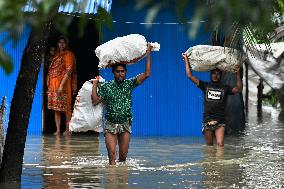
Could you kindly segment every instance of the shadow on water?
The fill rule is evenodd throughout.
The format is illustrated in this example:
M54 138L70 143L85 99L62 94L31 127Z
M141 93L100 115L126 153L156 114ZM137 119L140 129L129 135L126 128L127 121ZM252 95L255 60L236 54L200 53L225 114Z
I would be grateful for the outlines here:
M204 145L203 137L132 137L127 162L113 166L108 166L108 159L103 136L94 136L90 135L66 137L60 136L28 136L26 145L23 169L21 188L145 188L227 188L283 188L284 168L283 164L284 150L284 123L278 120L280 111L264 106L261 121L257 118L257 113L255 109L250 109L246 128L240 135L226 136L224 148L209 147Z

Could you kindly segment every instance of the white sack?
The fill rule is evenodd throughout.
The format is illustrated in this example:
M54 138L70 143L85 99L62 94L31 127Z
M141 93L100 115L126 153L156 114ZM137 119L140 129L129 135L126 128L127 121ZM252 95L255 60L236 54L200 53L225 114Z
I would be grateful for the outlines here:
M141 59L146 55L147 46L147 42L144 36L137 34L132 34L122 37L118 37L103 44L97 47L95 51L96 55L99 59L99 68L103 68L108 67L116 63L122 63L129 64L138 62ZM156 42L155 43L151 43L149 44L153 46L152 51L159 51L161 45Z
M185 53L188 57L190 62L191 68L195 71L209 71L213 69L217 68L221 70L230 72L234 72L234 70L237 65L241 65L243 63L243 59L240 52L236 50L231 48L218 46L202 45L198 45L188 49Z
M247 52L248 62L251 67L271 88L278 89L284 89L284 59L279 57L284 53L284 42L279 42L281 43L273 43L270 45L272 53L265 54L266 49L265 45L261 45L261 44L256 46L257 48L253 50L253 53L247 50L245 46L243 47L245 52Z
M81 89L79 90L75 103L74 108L71 119L69 125L70 130L76 132L85 132L89 130L92 130L98 132L102 132L103 107L103 106L102 102L95 106L92 103L91 97L92 91L92 84L90 81L86 81L83 85ZM100 77L99 82L105 82L103 81L105 80Z

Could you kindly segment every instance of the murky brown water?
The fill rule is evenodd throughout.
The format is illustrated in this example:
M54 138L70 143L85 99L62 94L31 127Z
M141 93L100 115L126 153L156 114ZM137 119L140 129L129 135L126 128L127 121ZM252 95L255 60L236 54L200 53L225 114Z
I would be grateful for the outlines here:
M50 136L29 136L26 145L22 180L22 188L107 188L111 189L118 188L207 188L284 188L284 167L283 162L284 156L284 124L278 121L278 111L271 109L264 108L263 116L262 120L255 118L256 113L251 110L246 131L243 135L231 137L226 137L225 148L217 150L216 147L206 147L202 137L133 137L131 143L127 164L119 164L114 167L108 166L107 155L103 137L83 136L75 136L70 138Z

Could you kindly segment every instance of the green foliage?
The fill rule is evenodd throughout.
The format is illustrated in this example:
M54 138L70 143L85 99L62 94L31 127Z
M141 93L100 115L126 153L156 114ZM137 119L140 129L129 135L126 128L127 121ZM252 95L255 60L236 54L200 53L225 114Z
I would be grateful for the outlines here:
M56 29L63 34L67 34L67 28L72 20L72 16L64 16L64 14L59 14L58 9L60 5L64 5L72 3L75 9L79 10L79 12L84 12L85 5L87 2L87 0L83 0L79 3L75 0L10 0L0 0L0 32L7 32L8 34L5 39L2 40L0 46L0 66L4 69L7 74L11 73L13 66L10 58L3 49L3 47L7 41L12 40L17 41L21 34L25 25L27 24L33 28L34 30L41 29L46 22L52 22ZM96 19L97 27L100 28L105 24L110 29L112 23L111 16L103 8L99 8L97 15L80 14L80 21L78 27L80 36L82 36L88 19L93 16ZM32 12L24 12L23 9L27 3L31 3L36 11Z
M19 34L23 29L24 26L23 21L23 14L25 14L21 11L21 7L25 4L24 0L15 1L17 0L12 0L10 1L1 1L0 6L0 23L1 27L0 28L0 32L2 32L9 31L9 35L5 35L7 37L1 40L0 51L0 65L5 71L8 74L12 72L13 65L12 64L11 59L4 51L3 47L6 42L11 38L15 41L19 35Z
M32 13L28 13L23 11L23 7L27 4L28 0L10 0L8 1L1 1L0 6L0 26L1 24L0 32L6 32L9 34L1 41L0 48L0 65L5 71L8 74L12 72L13 65L10 57L6 53L3 48L6 42L10 40L13 40L17 42L22 32L25 25L28 24L34 27L41 27L42 24L51 17L55 4L59 1L55 0L43 1L38 2L33 0L35 8L39 11Z
M249 0L245 1L231 0L142 0L135 0L135 9L139 10L143 9L147 9L147 14L145 18L145 22L153 22L161 11L165 10L175 14L179 22L191 22L187 25L188 36L192 38L196 37L198 31L202 23L201 21L205 21L205 25L208 31L215 31L221 27L227 37L224 46L239 46L240 42L244 39L251 49L256 43L269 43L266 36L277 26L272 20L272 16L276 13L282 17L284 13L284 4L283 0ZM57 11L60 4L65 5L72 2L75 8L79 8L76 0L41 0L43 1L34 0L2 0L0 3L0 32L7 31L9 32L8 38L10 39L17 40L26 24L28 24L34 28L40 28L45 23L49 21L53 21L56 29L65 34L67 31L67 26L72 22L72 17L64 16L60 16ZM112 23L111 16L103 9L99 7L98 14L94 15L90 15L80 14L81 20L78 26L80 36L83 33L87 19L91 17L96 20L96 26L100 32L101 36L103 35L102 30L103 25L110 29L112 28ZM12 69L12 63L5 53L0 47L0 66L9 74ZM37 12L23 12L22 9L29 1L31 1ZM125 4L131 2L130 0L119 0L118 3ZM2 48L7 39L4 39L0 46ZM192 10L193 6L193 14L188 14L188 10ZM84 4L88 2L86 0L82 0ZM243 36L243 30L246 34ZM146 26L151 27L151 25Z
M240 1L232 0L217 0L215 1L211 1L207 7L206 11L204 16L207 21L207 25L211 28L217 27L214 25L220 23L226 29L230 28L231 25L236 22L243 28L249 25L254 27L261 26L262 30L267 32L271 31L273 24L271 20L272 15L276 6L275 1L259 0ZM200 3L199 6L203 6ZM203 5L204 7L204 2Z
M279 21L279 17L283 18L284 12L284 4L283 0L225 0L150 0L142 1L136 0L136 8L141 9L147 9L148 12L145 19L145 22L153 22L157 16L159 11L163 11L164 10L174 12L178 21L182 23L186 23L189 22L187 29L189 38L195 38L201 25L204 23L206 28L209 32L222 30L224 35L226 36L224 46L235 48L242 50L242 45L245 44L248 50L252 52L256 45L257 44L262 43L266 44L268 52L270 49L270 40L266 37L280 24L273 21L273 17ZM188 10L193 10L193 13L188 14ZM278 15L277 19L275 15Z
M283 10L284 4L282 0L251 0L247 1L229 0L184 0L146 0L144 1L136 0L136 6L140 9L146 8L148 10L148 14L146 18L153 17L147 20L154 20L157 14L151 14L157 7L157 6L161 7L159 11L165 10L169 11L173 11L177 17L179 21L190 21L199 20L197 21L205 20L207 28L212 31L220 25L226 30L230 29L232 25L237 22L241 27L245 27L248 25L252 25L253 27L260 26L264 33L270 32L274 24L271 19L273 13L278 12L283 16ZM193 16L191 17L187 14L189 9L191 11L194 6ZM200 24L194 27L190 27L191 30L199 30Z
M0 46L0 66L5 70L7 74L10 74L11 73L13 69L13 65L10 57L6 54L2 48L2 46Z
M282 0L276 0L277 5L278 9L278 12L283 15L284 13L284 1Z
M98 28L100 39L101 42L104 36L102 29L105 25L107 29L112 30L113 28L112 22L112 18L110 14L104 9L100 7L98 9L98 13L95 15L93 15L93 19L94 19L97 21L95 22L96 26L97 30Z
M264 98L263 103L266 105L271 105L272 107L276 107L276 108L280 106L280 101L279 92L276 90L272 90L268 92L265 96L269 97L268 98Z

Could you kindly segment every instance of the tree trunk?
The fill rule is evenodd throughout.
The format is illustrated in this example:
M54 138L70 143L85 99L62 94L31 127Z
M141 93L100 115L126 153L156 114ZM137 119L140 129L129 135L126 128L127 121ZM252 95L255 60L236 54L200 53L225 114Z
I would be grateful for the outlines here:
M22 57L20 70L18 76L15 87L13 97L11 104L10 111L8 127L3 154L2 165L0 171L0 183L11 183L15 182L19 183L21 180L22 166L26 139L29 120L35 90L41 65L43 59L42 57L45 52L48 37L51 30L51 23L43 25L39 30L32 29L30 36Z
M0 106L0 168L1 166L3 152L4 142L4 121L5 105L6 97L5 94L2 100L2 102Z

